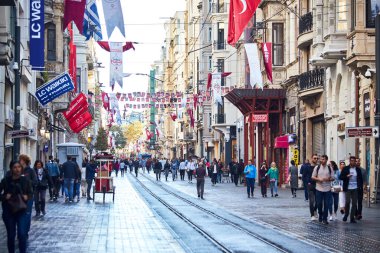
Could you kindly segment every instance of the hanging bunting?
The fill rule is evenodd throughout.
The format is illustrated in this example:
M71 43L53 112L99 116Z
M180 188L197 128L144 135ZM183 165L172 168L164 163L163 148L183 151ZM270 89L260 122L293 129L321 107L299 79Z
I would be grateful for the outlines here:
M270 82L273 83L272 72L272 44L269 42L262 44L262 51L264 60L264 64L266 72L267 77Z
M125 37L124 21L123 16L120 0L102 0L103 9L104 13L108 38L110 38L115 28L118 27L122 35Z
M97 43L98 43L100 47L109 52L110 52L110 46L108 41L97 41ZM125 44L123 46L123 52L127 51L131 49L135 50L135 47L133 46L133 42L125 42Z
M86 38L86 40L88 40L92 37L93 37L95 41L103 40L102 39L102 33L97 7L95 0L87 0L87 2L84 14L83 30L83 34Z
M257 8L261 1L262 0L231 0L230 3L229 17L228 36L228 44L234 46L239 39L242 33L256 11Z
M83 34L84 13L85 12L86 0L65 0L64 9L64 13L63 30L66 29L66 28L71 21L74 21L80 33Z
M212 74L212 85L213 93L214 103L217 103L222 104L222 100L221 85L221 73L214 73L216 74Z
M211 87L212 77L212 73L208 73L207 88L205 89L209 90ZM222 72L221 75L222 78L229 76L232 72Z
M260 65L258 51L257 43L248 43L244 44L249 65L250 69L250 83L251 87L257 87L263 89L263 82Z
M109 97L107 93L103 92L102 93L102 100L104 109L108 111L110 110L110 106Z
M122 43L118 42L110 42L110 86L113 88L116 82L120 85L121 89L123 86L123 68L122 47Z

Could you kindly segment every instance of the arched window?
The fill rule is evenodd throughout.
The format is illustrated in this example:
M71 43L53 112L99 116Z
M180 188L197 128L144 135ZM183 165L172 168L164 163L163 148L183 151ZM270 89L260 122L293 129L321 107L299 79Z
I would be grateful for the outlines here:
M50 61L56 61L56 26L53 24L48 24L46 29L47 35L47 60Z

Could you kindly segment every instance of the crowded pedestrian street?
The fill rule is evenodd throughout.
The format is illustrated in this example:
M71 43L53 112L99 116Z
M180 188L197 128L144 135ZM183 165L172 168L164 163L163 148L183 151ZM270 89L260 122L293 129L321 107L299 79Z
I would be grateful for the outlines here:
M28 252L130 252L337 252L380 252L380 237L378 233L380 226L380 214L378 205L363 209L363 219L356 224L343 223L341 219L331 222L328 227L309 220L307 204L302 197L292 198L289 189L280 189L278 198L262 198L256 188L254 198L246 199L244 185L236 186L232 183L221 183L212 188L210 177L206 179L204 200L197 198L195 182L164 180L156 182L154 175L140 172L137 178L131 173L126 173L124 177L115 177L116 195L113 203L111 195L107 195L103 204L102 194L95 194L95 201L88 201L82 197L78 203L65 203L61 197L57 202L47 203L45 216L37 217L33 215L29 239ZM6 232L2 223L0 229L0 252L6 252Z

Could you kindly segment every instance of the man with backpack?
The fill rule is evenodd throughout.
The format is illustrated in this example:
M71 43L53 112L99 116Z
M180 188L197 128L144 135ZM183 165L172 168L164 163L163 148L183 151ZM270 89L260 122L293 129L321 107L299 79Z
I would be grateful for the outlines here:
M59 179L60 173L58 165L54 160L52 155L49 156L49 161L46 165L46 167L51 178L51 183L49 183L49 191L50 201L56 201L58 197L58 193L60 181Z
M323 222L326 226L328 223L327 219L328 215L328 208L332 199L331 182L335 179L333 170L327 165L328 157L327 155L322 155L320 160L320 164L315 167L313 171L312 178L316 183L316 199L319 216L319 222Z

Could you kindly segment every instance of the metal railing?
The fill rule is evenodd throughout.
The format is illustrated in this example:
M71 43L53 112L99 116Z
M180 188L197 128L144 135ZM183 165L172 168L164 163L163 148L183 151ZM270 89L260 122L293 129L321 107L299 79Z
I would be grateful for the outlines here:
M299 34L302 34L311 31L313 27L313 17L312 12L305 13L307 14L301 16L299 20Z
M299 86L301 91L302 91L314 88L323 87L324 87L325 71L322 67L321 69L317 69L306 72L303 73L299 75Z
M224 41L214 41L213 44L214 50L225 50L226 48L226 44L227 46L226 40L222 40Z

